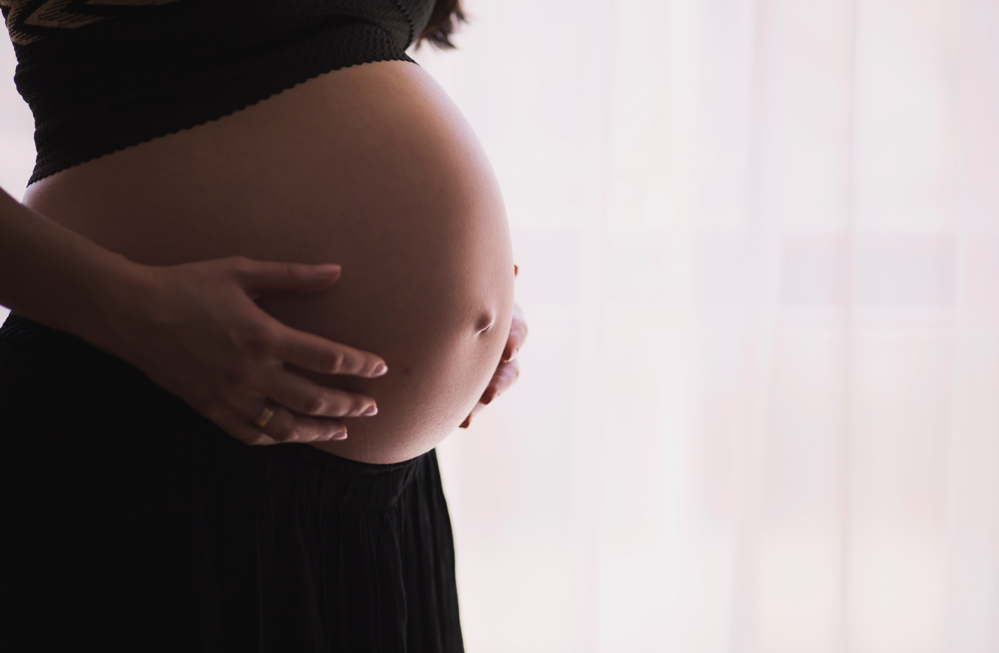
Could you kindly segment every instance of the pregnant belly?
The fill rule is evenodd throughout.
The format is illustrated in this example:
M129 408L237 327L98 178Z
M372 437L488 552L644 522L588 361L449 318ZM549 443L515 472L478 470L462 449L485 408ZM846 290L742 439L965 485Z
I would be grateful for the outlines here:
M513 296L513 265L507 222L495 179L475 136L445 94L419 67L407 62L377 62L328 73L222 119L111 154L41 180L29 188L24 202L44 215L135 261L163 265L237 255L259 259L342 264L342 277L331 289L314 295L264 298L260 306L287 324L384 356L391 372L377 380L312 376L326 385L367 393L377 399L378 416L347 420L349 439L317 446L350 459L376 463L399 462L428 451L460 424L484 389L499 359L510 324Z

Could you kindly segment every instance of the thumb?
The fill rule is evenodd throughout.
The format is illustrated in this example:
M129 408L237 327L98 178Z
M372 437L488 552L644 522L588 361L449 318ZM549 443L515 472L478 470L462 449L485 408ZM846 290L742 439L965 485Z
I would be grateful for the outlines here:
M237 281L253 300L262 296L274 294L315 292L332 284L340 277L341 266L334 264L311 265L295 263L251 261L247 264L241 265L235 274Z

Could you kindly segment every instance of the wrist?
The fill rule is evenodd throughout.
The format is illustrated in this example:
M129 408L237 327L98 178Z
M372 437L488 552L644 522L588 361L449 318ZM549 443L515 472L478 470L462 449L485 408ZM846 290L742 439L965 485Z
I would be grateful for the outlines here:
M135 310L143 297L148 297L150 293L148 267L131 261L121 255L102 249L80 252L84 262L80 267L83 272L81 279L83 296L89 299L80 311L76 334L94 346L117 355L118 331L116 327L128 313Z

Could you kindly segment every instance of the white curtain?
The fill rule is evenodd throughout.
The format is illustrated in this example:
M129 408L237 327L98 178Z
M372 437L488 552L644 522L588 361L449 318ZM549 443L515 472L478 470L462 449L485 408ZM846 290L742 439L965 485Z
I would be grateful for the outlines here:
M458 102L485 144L504 189L520 272L517 291L531 328L518 385L439 449L455 528L463 622L468 653L781 652L794 653L999 652L999 0L465 0L473 22L460 32L457 53L413 53ZM7 83L0 129L0 184L18 193L30 168L30 124Z

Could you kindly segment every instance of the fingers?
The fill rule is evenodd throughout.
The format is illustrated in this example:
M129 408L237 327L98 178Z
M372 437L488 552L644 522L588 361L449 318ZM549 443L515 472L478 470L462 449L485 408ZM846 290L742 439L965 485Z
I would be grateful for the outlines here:
M339 420L298 414L281 405L259 395L255 400L238 409L226 412L223 416L214 416L213 421L236 438L249 445L266 445L282 443L305 443L346 439L347 433L346 426Z
M481 403L477 403L470 414L458 428L466 429L469 427L472 420L481 410L485 408L485 405Z
M460 426L460 428L467 428L477 413L512 386L516 382L519 377L519 362L515 360L507 363L501 363L494 374L482 396L470 414Z
M252 425L252 422L246 422L231 414L215 422L230 435L248 445L266 445L277 444L277 441L268 436Z
M249 445L271 445L281 443L305 443L343 440L347 438L347 428L341 421L322 417L314 417L295 413L272 401L260 399L253 408L230 413L212 419L228 434ZM270 409L271 414L263 425L257 426L254 422L262 415L264 405Z
M288 293L303 293L314 292L332 284L340 277L341 267L335 264L311 265L294 263L257 261L241 257L233 257L224 261L230 266L237 281L252 299L271 294Z
M318 418L294 414L284 407L268 402L268 406L273 410L273 415L259 430L277 442L290 443L305 443L347 439L347 431L345 425L340 421L323 418Z
M321 386L293 373L282 372L269 382L265 390L266 395L276 402L292 410L307 416L320 417L371 417L378 413L376 402L370 397Z
M288 362L309 370L330 374L344 374L373 378L384 374L389 370L383 359L375 355L310 334L288 328L276 320L268 320L269 324L247 334L248 348L259 354L279 353ZM249 297L255 299L263 295L287 292L311 292L330 285L339 277L341 269L338 264L308 265L293 263L253 261L240 256L224 260ZM279 352L270 351L282 339Z
M509 362L514 359L526 340L528 329L519 305L514 304L510 332L501 358L502 362Z
M515 360L507 363L501 363L486 389L480 401L482 404L487 405L513 385L519 377L519 362Z
M372 378L384 375L388 371L387 364L378 356L307 333L286 329L284 350L281 354L284 360L305 369L328 374L344 374Z

